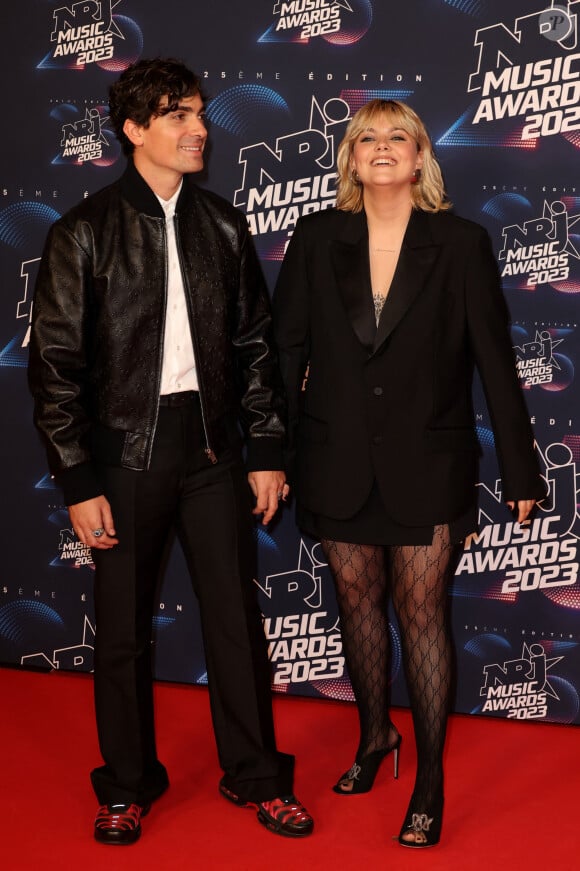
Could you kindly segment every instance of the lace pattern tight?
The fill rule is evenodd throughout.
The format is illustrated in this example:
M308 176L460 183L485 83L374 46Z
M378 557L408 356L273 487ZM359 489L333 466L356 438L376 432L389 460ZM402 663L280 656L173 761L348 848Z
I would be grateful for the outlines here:
M447 526L436 526L431 545L411 546L374 546L340 542L323 539L321 543L335 581L344 651L360 719L360 740L357 756L359 761L370 752L392 745L397 735L389 714L390 653L387 604L390 593L400 628L404 666L414 726L418 761L414 795L417 808L430 808L441 794L443 782L442 762L451 686L452 657L446 593L450 562L454 549Z

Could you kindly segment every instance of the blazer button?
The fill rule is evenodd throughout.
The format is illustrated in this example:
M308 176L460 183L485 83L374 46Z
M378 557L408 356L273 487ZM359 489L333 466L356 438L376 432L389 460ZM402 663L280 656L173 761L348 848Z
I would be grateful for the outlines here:
M375 388L374 386L373 392L375 396L382 396L383 392L383 391L382 387L378 386L376 386Z
M381 445L383 442L383 436L379 435L374 435L372 438L372 443L375 445Z

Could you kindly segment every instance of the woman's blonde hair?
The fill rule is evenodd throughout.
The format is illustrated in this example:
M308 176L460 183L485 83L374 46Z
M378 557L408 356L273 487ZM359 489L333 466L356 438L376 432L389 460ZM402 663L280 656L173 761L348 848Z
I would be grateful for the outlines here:
M417 181L412 184L411 193L414 208L430 212L436 212L448 209L451 205L446 196L441 170L433 152L431 140L423 123L417 114L407 104L393 100L374 99L368 102L357 111L348 124L345 135L339 146L337 156L337 170L338 174L336 207L342 211L359 212L363 209L363 185L354 177L351 167L351 161L354 144L362 132L376 125L377 118L386 116L388 123L407 132L416 142L418 151L422 156L422 168L417 174Z

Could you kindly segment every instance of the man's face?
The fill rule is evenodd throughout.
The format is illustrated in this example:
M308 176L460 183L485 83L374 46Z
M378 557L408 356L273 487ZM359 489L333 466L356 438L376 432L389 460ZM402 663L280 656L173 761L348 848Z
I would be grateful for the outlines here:
M166 114L152 117L147 127L138 125L131 121L125 122L125 132L134 145L134 160L137 167L145 176L152 175L161 178L177 177L187 173L197 172L203 169L203 151L207 136L207 132L203 119L204 106L201 97L197 95L180 99L176 109ZM160 110L167 105L167 97L162 97L159 106Z

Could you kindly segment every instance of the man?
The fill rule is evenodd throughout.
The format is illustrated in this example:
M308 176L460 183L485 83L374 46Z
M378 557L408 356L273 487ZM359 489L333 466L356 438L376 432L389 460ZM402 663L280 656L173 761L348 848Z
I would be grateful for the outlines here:
M221 198L194 185L188 174L202 170L206 132L198 78L182 64L170 59L143 60L128 68L110 90L110 118L129 161L120 180L82 201L51 228L42 259L35 296L29 375L35 406L35 422L46 444L50 468L62 488L76 536L93 550L95 566L95 696L97 725L104 764L92 772L92 782L100 805L95 823L95 839L106 844L132 844L141 834L141 818L168 785L167 773L156 754L152 703L151 632L156 582L173 529L183 548L200 608L214 730L223 775L220 792L239 806L256 806L260 822L276 833L298 837L310 834L314 822L292 793L293 757L277 752L274 735L266 645L255 592L255 555L250 487L256 500L253 512L269 522L287 491L281 460L282 425L276 360L270 345L269 298L243 215ZM241 457L240 423L245 434L247 478Z

